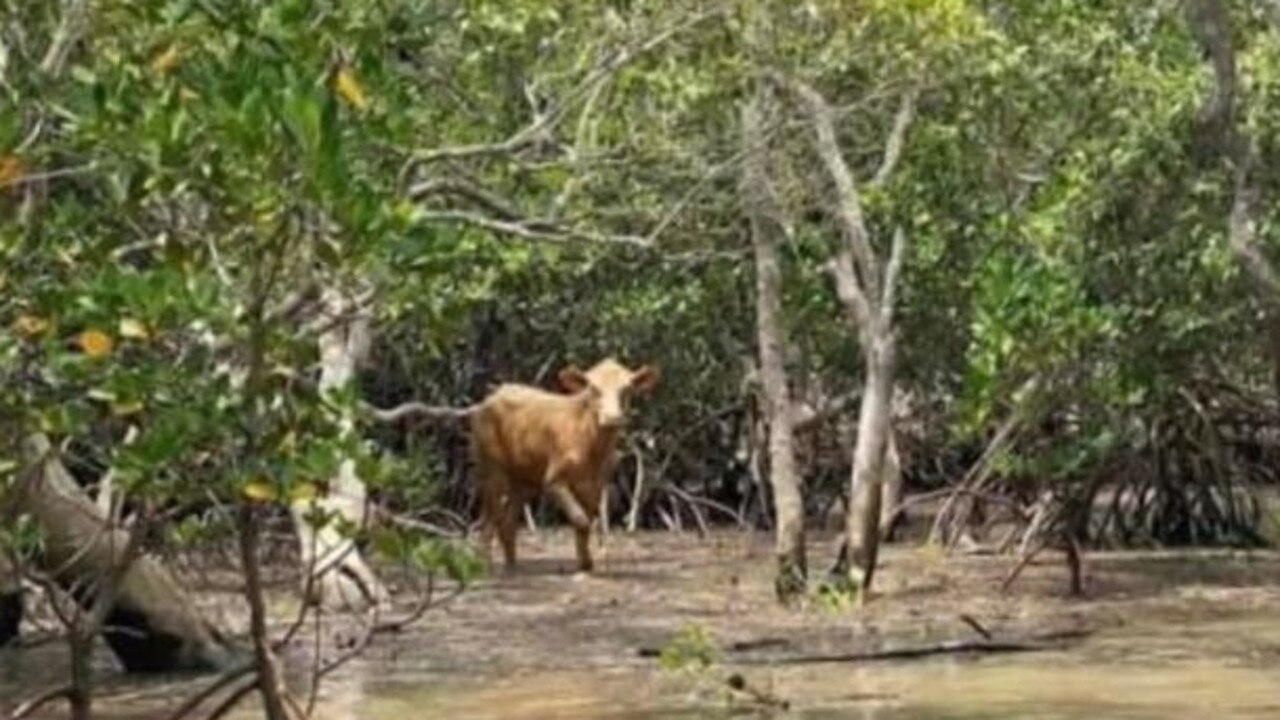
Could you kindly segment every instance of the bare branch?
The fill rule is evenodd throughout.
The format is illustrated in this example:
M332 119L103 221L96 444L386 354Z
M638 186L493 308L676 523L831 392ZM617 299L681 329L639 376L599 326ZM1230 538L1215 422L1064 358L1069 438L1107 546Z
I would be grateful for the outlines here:
M425 210L417 214L418 219L424 221L454 223L470 225L501 234L529 240L561 243L581 241L627 245L646 249L652 246L648 238L631 235L615 235L574 228L560 228L554 224L531 220L520 222L500 220L469 212L454 210Z
M469 406L460 408L447 406L432 406L416 401L411 401L389 409L382 409L366 404L362 404L362 409L371 417L381 422L395 422L409 416L422 416L432 420L459 420L468 417L476 406Z
M0 188L15 187L31 184L43 183L49 180L89 173L97 169L97 164L91 162L82 165L51 170L37 173L25 174L0 182Z
M846 243L842 244L826 267L832 276L837 298L855 325L859 343L864 351L870 351L872 347L872 326L873 314L870 304L859 283L855 273L853 256Z
M73 691L73 687L69 685L63 685L43 692L18 706L9 716L9 720L21 720L32 715L42 707L56 700L69 699Z
M1233 201L1228 222L1228 242L1247 273L1265 292L1264 300L1273 303L1280 301L1280 277L1271 263L1262 253L1257 243L1257 209L1260 199L1260 188L1252 181L1251 174L1257 161L1257 149L1247 131L1236 126L1236 89L1238 84L1235 49L1228 10L1220 0L1187 0L1184 7L1187 21L1195 38L1212 66L1214 81L1200 111L1202 130L1216 146L1212 148L1235 165L1235 185ZM1268 0L1266 9L1275 21L1280 22L1280 1Z
M260 679L255 675L245 680L240 686L236 688L220 703L211 711L206 720L219 720L230 712L250 693L259 688Z
M725 7L718 5L710 9L696 14L659 32L647 40L631 48L623 48L599 64L554 107L534 117L533 121L502 142L439 148L413 153L401 174L402 179L417 166L446 160L512 154L529 147L547 130L560 122L575 104L592 93L596 86L636 59L663 45L675 36L723 13Z
M823 406L806 412L795 412L793 422L793 431L797 434L803 433L816 428L820 424L856 406L862 398L862 388L858 390L836 398Z
M885 185L895 170L902 153L906 134L914 118L918 91L917 87L912 87L903 94L900 107L895 116L892 128L888 137L882 162L870 183L871 187L880 187Z
M870 242L860 199L852 173L841 152L836 135L831 106L818 91L801 80L775 75L775 81L780 82L800 99L808 115L813 133L814 147L835 189L834 206L835 215L842 232L846 249L838 254L836 265L838 293L862 297L859 304L868 305L867 298L879 298L879 266ZM838 256L846 254L857 264L849 270L857 274L850 276Z
M167 716L168 720L182 720L187 717L200 705L206 700L229 685L249 675L256 675L256 663L245 663L225 673L209 685L184 701Z
M66 66L72 48L79 40L87 26L90 7L90 0L65 0L63 13L49 46L40 64L41 72L50 77L59 77Z
M887 332L892 328L896 293L908 242L906 234L900 225L895 227L893 235L889 260L885 273L883 295L880 303L878 320L882 331Z
M523 215L520 210L499 196L483 189L468 181L457 178L433 178L414 184L408 191L409 200L420 201L432 195L456 195L474 202L503 220L519 220Z

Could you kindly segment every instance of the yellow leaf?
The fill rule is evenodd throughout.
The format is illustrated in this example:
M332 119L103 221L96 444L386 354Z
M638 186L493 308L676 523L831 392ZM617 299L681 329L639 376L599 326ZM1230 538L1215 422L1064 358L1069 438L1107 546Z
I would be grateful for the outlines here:
M113 416L120 417L124 417L136 414L143 410L144 404L140 401L126 401L128 402L114 403L111 406L111 412Z
M290 492L290 500L294 502L304 502L314 500L318 495L318 489L315 483L307 481L297 481L292 486Z
M15 332L25 338L32 338L42 334L47 330L49 325L48 321L37 316L29 315L21 315L14 321L13 328Z
M99 330L91 329L78 334L78 343L85 354L92 358L101 358L110 354L114 347L114 343L110 336Z
M352 105L362 110L367 108L368 101L363 89L350 68L344 65L339 69L334 78L334 87L340 96Z
M25 166L21 157L15 154L8 154L0 155L0 186L3 186L15 183L26 175Z
M277 493L273 484L268 480L264 478L257 478L246 483L243 489L244 495L251 500L261 502L269 502L274 501L277 497Z
M124 338L140 340L146 340L151 336L143 322L134 319L126 318L120 321L119 326L119 334Z
M175 43L169 46L152 61L151 65L153 70L159 73L165 73L177 66L180 56L178 45Z

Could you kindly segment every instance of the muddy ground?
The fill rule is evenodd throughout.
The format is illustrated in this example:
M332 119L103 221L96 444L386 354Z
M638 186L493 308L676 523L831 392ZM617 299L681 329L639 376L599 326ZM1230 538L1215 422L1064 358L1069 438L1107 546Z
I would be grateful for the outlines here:
M1248 613L1280 602L1280 555L1238 552L1116 553L1089 557L1087 567L1087 595L1083 598L1069 597L1065 564L1052 552L1025 570L1007 594L999 591L1002 580L1013 564L1009 558L942 556L914 548L893 547L885 554L870 603L841 610L816 599L800 610L779 608L773 597L771 545L768 536L722 532L701 540L692 535L654 534L610 536L594 576L573 574L571 537L564 533L547 533L522 539L522 563L516 575L484 581L465 597L423 621L433 641L415 654L438 669L494 671L532 666L576 668L652 662L639 657L636 649L662 647L682 626L701 625L723 646L783 638L787 647L772 645L760 653L784 658L791 654L849 652L920 640L971 639L976 634L959 616L970 615L996 636L1013 638L1055 630L1108 628L1134 622ZM813 544L811 562L818 577L834 557L834 542L824 538Z
M786 668L802 657L915 646L978 638L974 629L959 618L969 615L999 640L1015 640L1059 629L1092 632L1082 647L1060 650L1060 661L1085 652L1092 663L1202 663L1280 672L1280 561L1274 552L1195 551L1094 554L1087 558L1087 596L1070 598L1065 565L1052 553L1027 568L1008 593L1000 592L1001 581L1012 565L1010 557L946 557L905 545L887 548L877 579L877 591L865 607L836 608L815 600L802 609L780 609L773 599L771 542L768 535L721 531L704 538L668 533L612 534L598 554L597 573L584 577L574 573L571 535L546 531L521 535L521 567L514 575L489 578L401 634L382 637L357 661L333 676L329 717L420 717L412 708L439 707L443 717L465 717L467 704L450 705L451 697L502 686L515 695L484 703L512 708L486 717L685 717L654 709L690 699L665 683L654 659L640 651L664 647L681 628L701 626L722 650L741 644L761 648L723 655L725 667ZM103 706L112 717L154 717L205 681L198 679L137 680L114 675L106 657L99 663L107 677ZM64 659L57 645L0 657L0 699L57 680ZM558 695L540 690L551 680L519 684L520 678L562 678L580 693L584 683L613 689L576 704L583 714L552 713ZM244 619L232 585L223 585L218 593L204 592L200 600L242 627ZM286 568L278 568L273 605L283 623L294 606ZM831 537L812 542L811 563L817 577L835 556ZM405 688L432 689L406 705ZM549 706L528 715L529 693ZM305 651L296 649L292 661L305 663ZM931 715L882 715L886 717L935 717ZM385 709L370 710L380 698Z

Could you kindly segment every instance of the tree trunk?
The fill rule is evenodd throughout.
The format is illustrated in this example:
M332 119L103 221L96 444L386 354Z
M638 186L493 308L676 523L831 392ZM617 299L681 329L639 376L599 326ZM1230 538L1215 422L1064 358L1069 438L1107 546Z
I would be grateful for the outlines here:
M900 457L891 422L887 435L885 454L879 525L880 540L885 543L892 540L895 528L899 526L901 520L899 510L903 489L903 480Z
M170 574L155 558L144 554L135 560L121 578L116 600L107 615L103 635L109 647L129 672L161 672L186 669L221 670L233 666L238 655L220 631L196 612L194 604ZM41 528L46 545L40 562L57 583L74 595L83 588L92 588L113 569L128 545L128 532L107 528L107 520L52 453L48 439L36 434L25 444L26 461L36 469L16 487L12 497L16 514L29 514ZM93 600L79 592L78 600L87 611Z
M906 234L901 225L894 230L888 261L881 277L880 260L871 243L857 185L839 146L832 107L817 90L800 81L782 78L780 82L797 96L809 114L815 151L824 168L833 189L832 214L841 234L829 266L837 295L864 355L864 386L857 439L854 453L845 542L835 572L859 586L863 602L868 598L878 552L886 452L893 420L892 406L895 344L894 305L907 243ZM892 173L901 155L904 138L915 113L916 89L910 88L904 95L885 146L884 158L870 185L879 188Z
M305 588L310 588L308 601L320 603L329 608L360 611L374 604L386 604L390 594L365 561L353 539L339 530L332 521L320 528L311 522L312 513L318 509L322 516L335 515L361 529L367 522L366 487L356 472L355 461L348 459L341 463L336 477L331 480L328 493L315 499L293 503L290 508L299 542ZM359 305L333 290L326 290L322 321L331 325L319 337L321 372L319 383L321 392L337 390L354 381L357 368L367 355L369 348L369 327ZM345 432L355 432L354 423L347 419Z
M23 613L22 590L20 577L2 548L0 548L0 648L17 639Z
M849 579L861 588L864 599L870 588L878 556L883 487L892 416L893 339L881 337L874 345L866 360L866 384L859 419L858 437L854 453L850 493L851 500L846 529L848 567L844 569Z
M261 529L259 509L251 505L243 505L240 510L241 556L242 570L246 585L246 594L250 607L250 626L256 667L258 675L257 687L262 698L264 715L270 720L291 720L286 703L288 690L284 687L282 669L273 648L267 627L267 615L258 557Z
M785 366L782 312L782 278L777 247L783 231L774 214L767 168L767 151L762 129L765 93L762 86L743 108L742 127L745 160L742 193L749 221L755 259L757 332L768 435L768 473L773 492L776 517L776 552L778 567L775 588L779 601L790 602L805 591L807 579L804 512L793 447L792 407Z

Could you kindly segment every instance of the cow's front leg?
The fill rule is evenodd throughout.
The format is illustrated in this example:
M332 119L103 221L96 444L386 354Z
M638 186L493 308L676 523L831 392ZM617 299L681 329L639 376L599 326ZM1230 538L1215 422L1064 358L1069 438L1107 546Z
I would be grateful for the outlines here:
M547 491L566 516L575 531L575 539L580 570L584 572L591 572L593 568L593 563L590 553L589 541L591 524L591 518L565 482L557 481L550 484Z

